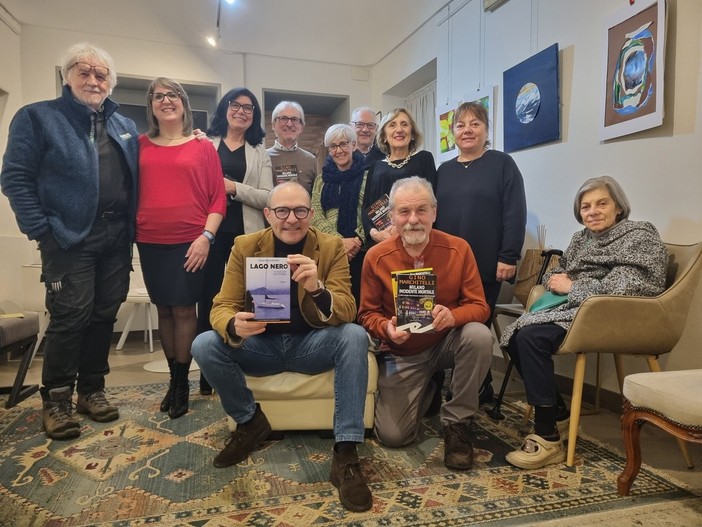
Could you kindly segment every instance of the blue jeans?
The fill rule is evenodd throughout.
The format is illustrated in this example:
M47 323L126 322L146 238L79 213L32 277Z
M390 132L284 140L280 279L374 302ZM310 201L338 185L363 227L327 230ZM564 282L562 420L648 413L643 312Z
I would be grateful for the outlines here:
M340 326L312 330L303 334L259 335L246 338L240 348L232 348L213 330L198 335L192 346L192 354L209 382L219 395L224 411L238 423L246 422L253 417L256 409L254 395L247 386L244 375L267 376L289 371L315 375L334 368L335 411L334 416L334 432L336 441L364 442L363 416L368 377L368 340L365 330L356 324L347 323Z

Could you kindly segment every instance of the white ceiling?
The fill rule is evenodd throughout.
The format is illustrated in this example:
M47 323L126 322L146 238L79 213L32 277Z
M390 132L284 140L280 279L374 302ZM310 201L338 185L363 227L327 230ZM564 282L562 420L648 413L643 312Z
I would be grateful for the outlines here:
M236 0L232 6L222 1L220 21L220 49L224 52L241 52L364 66L375 64L447 4L449 0ZM22 24L111 35L149 42L159 42L208 48L204 37L215 34L218 0L0 0L0 4Z

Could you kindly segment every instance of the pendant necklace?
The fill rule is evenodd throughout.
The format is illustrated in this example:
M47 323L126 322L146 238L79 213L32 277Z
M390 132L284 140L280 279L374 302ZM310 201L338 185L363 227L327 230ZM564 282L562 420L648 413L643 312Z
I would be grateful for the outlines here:
M485 151L482 152L480 156L466 162L461 161L457 159L457 160L463 167L467 169L474 161L481 158Z

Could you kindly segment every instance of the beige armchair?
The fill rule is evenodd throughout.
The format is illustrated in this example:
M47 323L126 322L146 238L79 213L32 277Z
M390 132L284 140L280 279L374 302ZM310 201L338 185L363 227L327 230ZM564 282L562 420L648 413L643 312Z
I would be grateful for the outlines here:
M669 259L666 290L656 297L632 297L609 295L597 295L587 298L580 307L556 355L577 354L573 381L567 461L568 466L573 466L581 407L587 353L613 353L620 389L622 391L624 380L623 357L627 355L639 355L645 357L652 372L661 371L657 359L659 355L670 352L680 339L696 287L702 273L702 242L691 246L667 244ZM531 291L528 306L544 291L543 286L537 286ZM689 455L681 439L681 447L689 464Z
M311 375L289 372L263 377L246 376L246 382L269 421L273 430L277 431L296 430L333 430L335 401L334 396L334 369L319 374ZM375 355L368 351L368 380L366 391L364 417L364 428L372 431L374 420L375 396L377 391L378 367ZM229 429L233 430L237 427L232 419L228 418Z
M634 374L626 376L623 389L624 403L624 413L622 417L622 431L626 454L626 466L618 478L618 493L624 496L628 494L641 466L640 432L643 425L648 422L672 434L679 440L702 443L702 374L702 369ZM688 468L693 469L691 460L687 457Z

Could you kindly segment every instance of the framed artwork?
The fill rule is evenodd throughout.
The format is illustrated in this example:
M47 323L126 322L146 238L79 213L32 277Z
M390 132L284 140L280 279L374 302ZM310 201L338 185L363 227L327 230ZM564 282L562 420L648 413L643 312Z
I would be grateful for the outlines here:
M560 139L560 108L558 88L558 44L554 44L504 72L503 76L504 90L503 103L504 139L504 152L510 152Z
M641 0L614 13L608 18L605 27L605 36L606 48L603 105L600 134L600 138L604 140L626 135L661 125L663 121L663 112L666 9L665 0Z
M455 145L454 138L452 131L454 111L458 104L454 102L437 107L438 139L437 152L437 161L440 163L456 157L459 153Z

